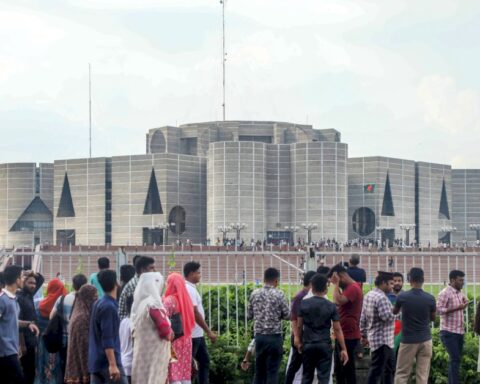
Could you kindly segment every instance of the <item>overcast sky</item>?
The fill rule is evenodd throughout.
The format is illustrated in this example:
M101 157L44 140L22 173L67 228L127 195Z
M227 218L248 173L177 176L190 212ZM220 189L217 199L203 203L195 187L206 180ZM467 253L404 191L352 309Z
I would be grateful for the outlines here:
M476 0L348 1L330 0L226 0L227 50L227 120L273 120L312 124L316 128L334 128L342 132L342 141L348 143L350 157L379 155L451 164L455 167L480 168L480 22L480 2ZM0 162L26 161L49 162L53 159L88 157L88 63L92 63L93 121L93 156L106 156L144 153L146 130L155 127L221 119L221 6L218 0L0 0Z

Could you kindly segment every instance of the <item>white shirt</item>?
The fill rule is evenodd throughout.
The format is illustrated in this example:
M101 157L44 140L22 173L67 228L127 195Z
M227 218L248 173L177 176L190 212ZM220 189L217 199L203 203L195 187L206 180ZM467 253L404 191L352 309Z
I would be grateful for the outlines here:
M186 284L187 289L191 299L193 305L197 307L197 309L202 317L203 318L205 319L205 314L202 302L202 298L197 290L195 285L187 281ZM204 336L204 332L202 328L197 324L195 324L195 326L192 332L192 338L197 338L202 337Z
M131 376L132 372L133 350L133 343L131 331L131 322L129 317L122 319L119 329L119 334L121 349L121 361L124 369L127 376Z

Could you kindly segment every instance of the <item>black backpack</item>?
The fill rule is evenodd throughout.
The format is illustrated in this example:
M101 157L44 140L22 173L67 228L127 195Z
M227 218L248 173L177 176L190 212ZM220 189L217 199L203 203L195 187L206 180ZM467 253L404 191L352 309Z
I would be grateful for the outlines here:
M64 297L62 296L58 307L55 316L50 320L46 329L42 337L46 350L50 353L57 353L62 349L63 345L63 338L64 318L63 314L64 310Z

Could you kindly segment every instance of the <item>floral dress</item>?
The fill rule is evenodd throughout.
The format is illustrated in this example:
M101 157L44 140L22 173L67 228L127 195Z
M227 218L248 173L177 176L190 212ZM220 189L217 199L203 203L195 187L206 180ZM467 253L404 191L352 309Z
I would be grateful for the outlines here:
M176 357L170 362L169 367L168 379L170 384L190 384L192 374L191 370L192 366L192 338L191 337L182 336L174 341L172 345L173 350ZM174 296L169 296L163 299L163 303L169 317L178 312L178 307L177 302Z

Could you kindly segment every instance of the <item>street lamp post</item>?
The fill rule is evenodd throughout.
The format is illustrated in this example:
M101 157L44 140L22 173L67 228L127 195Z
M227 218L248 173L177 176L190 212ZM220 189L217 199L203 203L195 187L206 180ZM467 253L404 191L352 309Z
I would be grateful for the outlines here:
M312 231L318 228L318 225L315 223L302 223L302 227L307 231L307 240L308 244L311 244L312 240L312 236L311 238Z
M237 222L238 223L231 223L230 226L232 230L236 231L236 237L237 243L240 239L240 235L242 230L248 227L247 226L245 223L241 223Z
M400 228L401 230L405 230L406 233L405 240L406 245L409 246L410 244L410 239L409 235L410 231L415 229L417 225L413 224L400 224Z
M225 245L226 235L227 233L231 231L232 228L228 225L222 225L218 226L218 231L222 233L222 239L223 245Z
M290 241L291 245L294 245L295 241L294 233L298 231L299 227L294 225L291 226L285 226L285 230L289 232L290 232Z
M471 230L476 231L476 240L479 241L480 241L480 224L478 223L474 224L470 224L469 227Z

